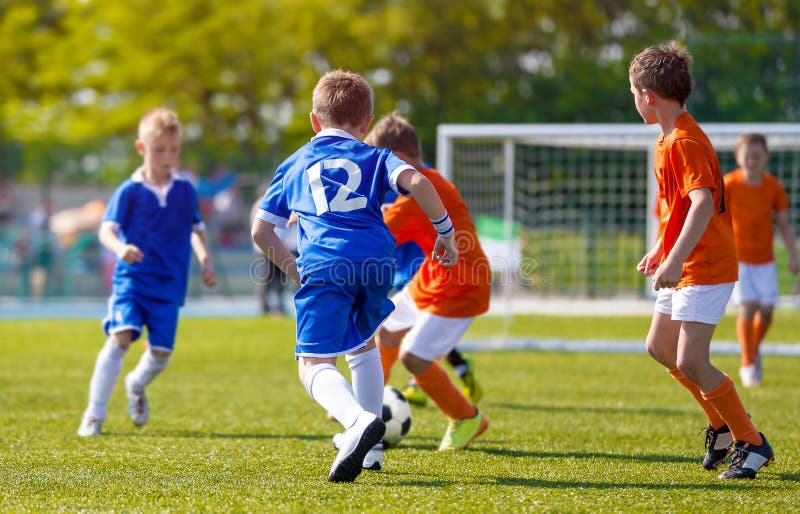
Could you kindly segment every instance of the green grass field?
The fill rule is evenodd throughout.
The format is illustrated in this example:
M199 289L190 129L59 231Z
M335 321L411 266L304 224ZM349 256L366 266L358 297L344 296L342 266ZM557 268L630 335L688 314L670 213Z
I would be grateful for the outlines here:
M383 472L364 472L354 484L329 484L325 478L335 453L330 440L338 428L306 394L298 379L293 355L293 320L256 319L183 319L179 328L178 350L168 370L148 390L152 412L149 424L137 430L128 420L121 380L113 394L102 437L84 440L74 435L85 403L90 375L102 340L98 320L0 322L0 512L77 511L184 512L796 512L800 495L800 396L800 357L765 357L765 387L739 391L757 426L768 435L778 458L753 481L721 481L701 467L703 416L688 394L646 355L494 351L474 353L478 375L486 393L481 405L490 419L490 428L469 450L446 455L435 451L447 423L434 407L414 408L412 431L398 448L387 451ZM533 337L643 339L648 318L562 318L527 316L514 318L509 333ZM780 311L773 340L796 341L800 314ZM479 318L468 336L474 339L500 333L502 319ZM726 354L712 360L736 378L738 357ZM137 344L126 359L124 373L135 365L142 348ZM732 317L721 326L719 338L732 340ZM408 376L398 367L390 383L400 387Z

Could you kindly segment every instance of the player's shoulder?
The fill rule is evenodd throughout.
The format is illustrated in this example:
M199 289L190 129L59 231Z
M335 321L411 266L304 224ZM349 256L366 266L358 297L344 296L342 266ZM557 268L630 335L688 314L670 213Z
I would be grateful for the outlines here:
M743 182L743 174L741 168L734 170L724 174L723 176L723 180L726 186L734 185Z

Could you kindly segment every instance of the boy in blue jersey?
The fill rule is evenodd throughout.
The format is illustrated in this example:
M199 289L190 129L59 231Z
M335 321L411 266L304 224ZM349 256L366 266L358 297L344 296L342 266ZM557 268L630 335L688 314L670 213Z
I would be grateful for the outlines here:
M89 402L78 430L80 436L99 436L107 411L108 401L131 343L139 338L146 325L148 345L135 369L124 378L129 405L129 415L135 426L145 425L149 416L149 408L144 389L167 365L173 350L179 310L185 300L192 248L200 262L203 283L210 288L216 284L216 277L205 240L204 226L198 210L198 201L194 186L176 174L181 145L181 125L175 113L161 107L148 112L140 119L136 148L143 158L143 165L115 190L108 205L99 233L100 242L117 256L107 314L102 323L108 338L97 358L90 385Z
M375 148L361 142L373 119L372 87L358 74L336 69L324 75L314 88L310 117L315 136L278 167L259 208L252 229L253 240L265 254L300 286L294 298L297 315L295 356L299 364L300 379L310 396L345 427L344 435L336 439L338 451L327 478L331 482L354 481L363 468L378 469L383 465L381 441L386 427L381 419L384 386L380 355L372 336L394 307L388 297L395 270L395 242L382 219L381 204L388 190L413 196L440 232L434 250L438 262L452 268L458 257L453 226L439 196L425 177L388 150ZM298 216L298 259L286 250L273 229L285 226L292 212ZM351 372L352 387L336 367L337 356L345 355Z

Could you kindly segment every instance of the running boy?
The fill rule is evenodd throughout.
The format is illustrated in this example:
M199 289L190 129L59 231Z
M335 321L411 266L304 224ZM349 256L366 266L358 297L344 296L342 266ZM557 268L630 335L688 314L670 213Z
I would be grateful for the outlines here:
M739 258L738 279L734 288L733 299L740 307L737 323L737 334L741 349L740 379L745 387L756 387L762 384L762 370L759 347L772 323L774 307L778 297L777 277L773 247L773 214L788 255L788 270L795 275L800 269L795 241L788 219L788 200L784 189L776 177L764 170L769 158L766 136L762 134L743 134L738 137L735 155L739 168L724 176L725 187L729 200L735 240Z
M378 332L385 379L398 356L413 377L415 382L449 418L450 422L440 446L441 451L464 449L489 426L483 412L466 398L436 361L447 355L456 345L476 316L487 311L489 306L491 274L488 260L482 250L468 210L453 184L423 164L420 141L413 126L401 116L393 113L380 119L365 140L368 144L389 149L416 168L433 183L458 229L457 238L462 252L453 270L443 270L431 257L437 233L428 226L426 213L410 198L399 198L384 214L384 219L399 245L414 240L428 256L411 282L392 298L396 308Z
M147 112L140 120L135 148L143 158L143 165L115 190L108 205L99 233L100 242L117 256L108 311L102 325L108 338L97 358L90 384L89 403L78 430L79 436L93 436L101 434L101 426L106 417L108 401L131 343L139 338L146 325L148 345L135 369L124 378L129 405L129 416L136 426L143 426L149 418L149 407L144 388L167 366L173 351L179 311L185 299L192 248L200 262L202 279L206 286L213 287L217 281L205 240L204 226L198 210L198 201L194 186L176 173L181 146L181 125L175 113L162 107Z
M720 474L718 478L753 478L759 469L774 459L773 452L765 437L755 428L741 402L732 380L712 365L709 359L710 343L716 326L723 315L737 277L737 257L726 196L718 160L709 139L686 109L685 105L693 85L690 73L691 56L674 43L648 48L634 57L629 68L630 89L637 110L646 124L660 124L662 131L655 146L654 170L658 184L662 221L659 239L638 264L637 270L652 278L658 297L646 344L649 354L668 369L669 373L691 392L708 417L706 445L708 451L703 462L705 469L715 469L728 458L732 445L733 457L729 468Z
M344 436L337 439L338 452L327 479L334 482L355 480L364 465L377 470L383 465L380 442L386 428L381 418L384 382L379 353L372 335L394 308L388 297L395 270L395 243L381 217L381 202L389 190L414 196L440 234L432 248L438 263L452 267L458 258L452 223L436 191L425 176L387 150L375 148L361 142L373 119L372 89L362 76L337 69L324 75L314 88L310 118L315 136L277 168L252 227L252 237L263 253L301 286L294 297L297 314L297 331L295 355L299 362L299 376L310 396L345 427ZM282 244L273 229L285 226L292 211L298 215L299 244L297 261ZM353 388L335 366L339 355L347 355Z
M393 291L401 291L412 279L425 259L425 255L419 246L412 240L397 246L396 253L398 267L393 282ZM447 355L446 359L463 384L462 391L467 398L473 403L477 403L482 395L482 390L475 376L474 365L472 358L466 356L454 347ZM428 397L417 385L411 376L402 392L410 404L422 406L427 404ZM383 211L387 211L398 197L391 191L384 200Z

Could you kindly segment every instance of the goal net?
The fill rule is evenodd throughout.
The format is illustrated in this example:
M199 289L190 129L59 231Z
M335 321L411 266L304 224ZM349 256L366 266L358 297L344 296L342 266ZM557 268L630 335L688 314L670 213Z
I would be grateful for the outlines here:
M519 294L574 296L601 298L648 295L648 285L634 269L656 229L653 205L656 194L652 153L660 128L641 124L595 124L467 125L447 124L437 127L437 169L457 185L472 215L495 274L495 287ZM735 140L739 133L756 132L766 134L770 150L768 170L779 178L789 194L791 225L800 229L800 124L708 124L702 124L718 154L723 174L737 167L734 157ZM780 265L781 293L791 291L792 279ZM782 259L782 244L776 247L777 260Z

